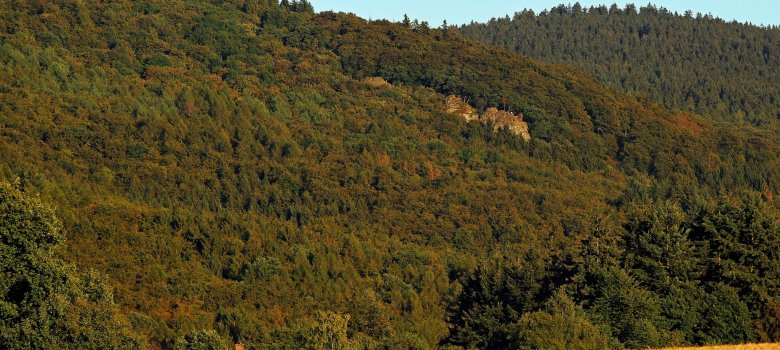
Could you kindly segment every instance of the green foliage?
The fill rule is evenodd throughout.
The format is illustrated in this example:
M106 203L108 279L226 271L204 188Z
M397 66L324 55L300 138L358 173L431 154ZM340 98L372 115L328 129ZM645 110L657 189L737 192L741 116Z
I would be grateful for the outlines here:
M662 326L663 320L659 306L659 298L648 290L644 289L622 270L604 269L595 276L594 288L595 292L587 307L593 318L598 322L608 325L612 335L628 348L659 348L672 342L669 335Z
M705 303L700 332L701 342L711 344L715 343L732 344L737 344L755 341L754 331L751 323L751 318L749 310L747 306L739 296L734 288L718 284L713 289Z
M648 96L668 107L701 114L715 119L735 121L765 126L777 126L776 121L780 111L777 106L780 53L780 31L775 27L760 27L753 25L727 21L708 15L697 14L695 18L648 4L638 9L629 3L625 8L600 6L585 8L578 4L562 5L538 13L528 10L515 13L513 17L495 18L484 24L474 23L461 27L459 31L462 36L493 44L550 62L571 64L598 77L611 86L624 91Z
M200 330L191 332L177 339L174 346L174 350L223 350L228 349L222 339L217 333L213 331Z
M672 284L694 280L700 272L697 265L697 258L693 243L689 238L690 230L685 224L686 217L683 211L676 205L667 202L658 204L650 204L633 208L626 228L628 233L625 239L626 249L625 263L633 268L638 279L648 285L654 286L658 289Z
M601 329L592 323L578 306L563 292L558 292L549 301L545 311L539 311L524 315L519 323L519 333L518 340L519 348L562 350L567 349L588 350L605 349L609 348L608 337L601 333Z
M314 9L310 2L306 0L292 0L292 2L288 2L286 1L281 4L283 7L295 12L308 13L313 13Z
M320 311L317 315L317 320L307 340L307 349L316 350L342 349L347 350L354 348L347 336L347 326L350 317L336 314L331 312L324 312Z
M94 273L79 275L70 267L53 256L52 251L62 240L60 223L49 209L42 205L39 200L30 198L7 183L0 183L0 263L4 266L0 280L0 341L6 349L142 349L142 343L130 332L127 323L113 304L113 293L100 276Z
M458 299L452 306L450 310L450 323L455 326L446 342L459 345L469 348L492 349L497 348L511 348L515 345L518 329L517 324L524 313L532 310L536 307L533 286L538 284L534 279L534 271L528 268L508 267L499 262L496 266L480 266L473 274L464 281L463 290ZM527 331L531 332L537 330L530 325L531 320L525 320ZM537 339L530 339L531 343Z
M780 184L778 137L768 130L714 123L704 117L668 111L652 102L618 93L580 72L464 40L453 33L414 21L401 25L332 13L313 14L307 1L153 1L141 2L3 2L0 11L0 179L18 179L18 187L54 205L67 235L66 241L52 216L18 191L7 189L3 224L3 266L11 266L0 282L2 335L14 348L133 348L148 343L154 348L223 347L226 340L245 342L248 349L354 348L393 349L545 347L568 348L630 347L778 339L778 210L773 198ZM502 98L529 123L532 141L445 113L445 95L461 95L478 109L499 105ZM382 77L392 84L377 86L365 77ZM63 259L88 272L80 275Z
M327 46L335 47L345 71L355 77L380 76L391 83L415 86L422 85L441 93L462 96L479 110L489 107L499 107L502 98L507 98L509 109L522 112L534 141L526 145L490 135L484 137L492 143L506 144L525 151L535 159L544 160L554 159L572 169L587 171L605 170L611 162L617 162L621 170L631 174L644 173L669 183L678 191L694 191L692 187L736 189L747 182L755 190L762 190L765 185L774 190L780 183L777 171L768 166L767 149L779 141L766 130L752 129L740 123L717 124L696 116L659 110L657 106L645 101L638 101L614 92L577 72L545 64L495 48L477 45L457 37L444 38L441 29L426 34L383 22L364 23L339 14L324 13L318 17L318 24L337 34ZM722 155L712 158L713 141L708 135L728 134L739 139L742 132L751 133L757 142L745 142L736 148L749 154L740 156L724 149ZM763 158L756 167L748 166L742 156ZM736 171L720 161L752 169L743 171ZM690 186L693 179L702 185ZM734 127L745 131L733 132Z

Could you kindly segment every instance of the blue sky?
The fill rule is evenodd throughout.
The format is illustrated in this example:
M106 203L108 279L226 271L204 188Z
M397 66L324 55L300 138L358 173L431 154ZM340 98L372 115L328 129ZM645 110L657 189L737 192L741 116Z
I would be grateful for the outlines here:
M553 7L561 3L572 3L576 1L550 0L310 0L317 11L331 10L355 13L363 18L400 20L406 12L410 17L428 21L432 26L439 26L445 18L451 24L467 23L472 20L483 22L493 17L500 17L527 8L539 11ZM626 3L634 3L638 6L651 2L658 6L682 13L687 9L704 14L710 13L718 17L728 20L736 19L741 22L750 22L754 24L773 25L780 25L780 0L674 0L598 1L580 0L583 6L618 3L621 7Z

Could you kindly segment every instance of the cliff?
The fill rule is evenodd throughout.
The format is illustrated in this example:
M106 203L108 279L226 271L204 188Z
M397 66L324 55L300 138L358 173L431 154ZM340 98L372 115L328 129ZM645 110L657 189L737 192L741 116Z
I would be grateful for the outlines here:
M494 107L486 109L480 116L476 110L460 97L452 95L447 97L446 102L446 112L458 115L463 118L468 122L476 120L484 124L490 123L494 126L494 130L497 131L505 127L513 133L522 137L528 142L531 138L527 123L523 121L523 117L522 113L516 115L507 111L501 111Z
M453 95L447 97L446 102L446 112L449 113L458 115L465 119L468 122L479 119L479 115L476 110L465 101L461 98Z

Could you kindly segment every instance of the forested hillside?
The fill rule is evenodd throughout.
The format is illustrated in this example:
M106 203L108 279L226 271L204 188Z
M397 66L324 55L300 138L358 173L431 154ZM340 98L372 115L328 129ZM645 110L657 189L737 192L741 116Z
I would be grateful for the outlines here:
M774 197L780 186L778 136L766 129L665 109L652 101L617 92L580 71L465 40L453 29L364 19L342 13L314 13L307 1L140 1L14 0L0 3L0 260L4 266L0 280L0 343L7 349L219 349L240 341L250 349L500 349L531 348L576 349L632 348L780 340L780 211ZM493 106L523 113L532 139L444 112L447 95L461 96L480 111Z
M776 125L780 114L780 29L726 21L712 16L690 12L679 14L651 5L639 8L631 4L621 9L617 5L585 8L577 4L569 6L563 5L537 14L530 10L515 13L513 17L496 18L485 24L473 23L458 29L463 36L504 47L545 61L569 64L595 76L612 87L629 93L647 96L671 108L680 109L720 119L750 123L756 125Z

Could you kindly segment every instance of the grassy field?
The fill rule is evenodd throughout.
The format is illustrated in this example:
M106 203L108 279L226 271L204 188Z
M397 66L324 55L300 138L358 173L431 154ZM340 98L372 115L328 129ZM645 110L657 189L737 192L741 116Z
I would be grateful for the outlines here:
M779 342L774 344L756 344L734 345L715 346L693 347L681 347L667 348L662 350L780 350L780 346Z

